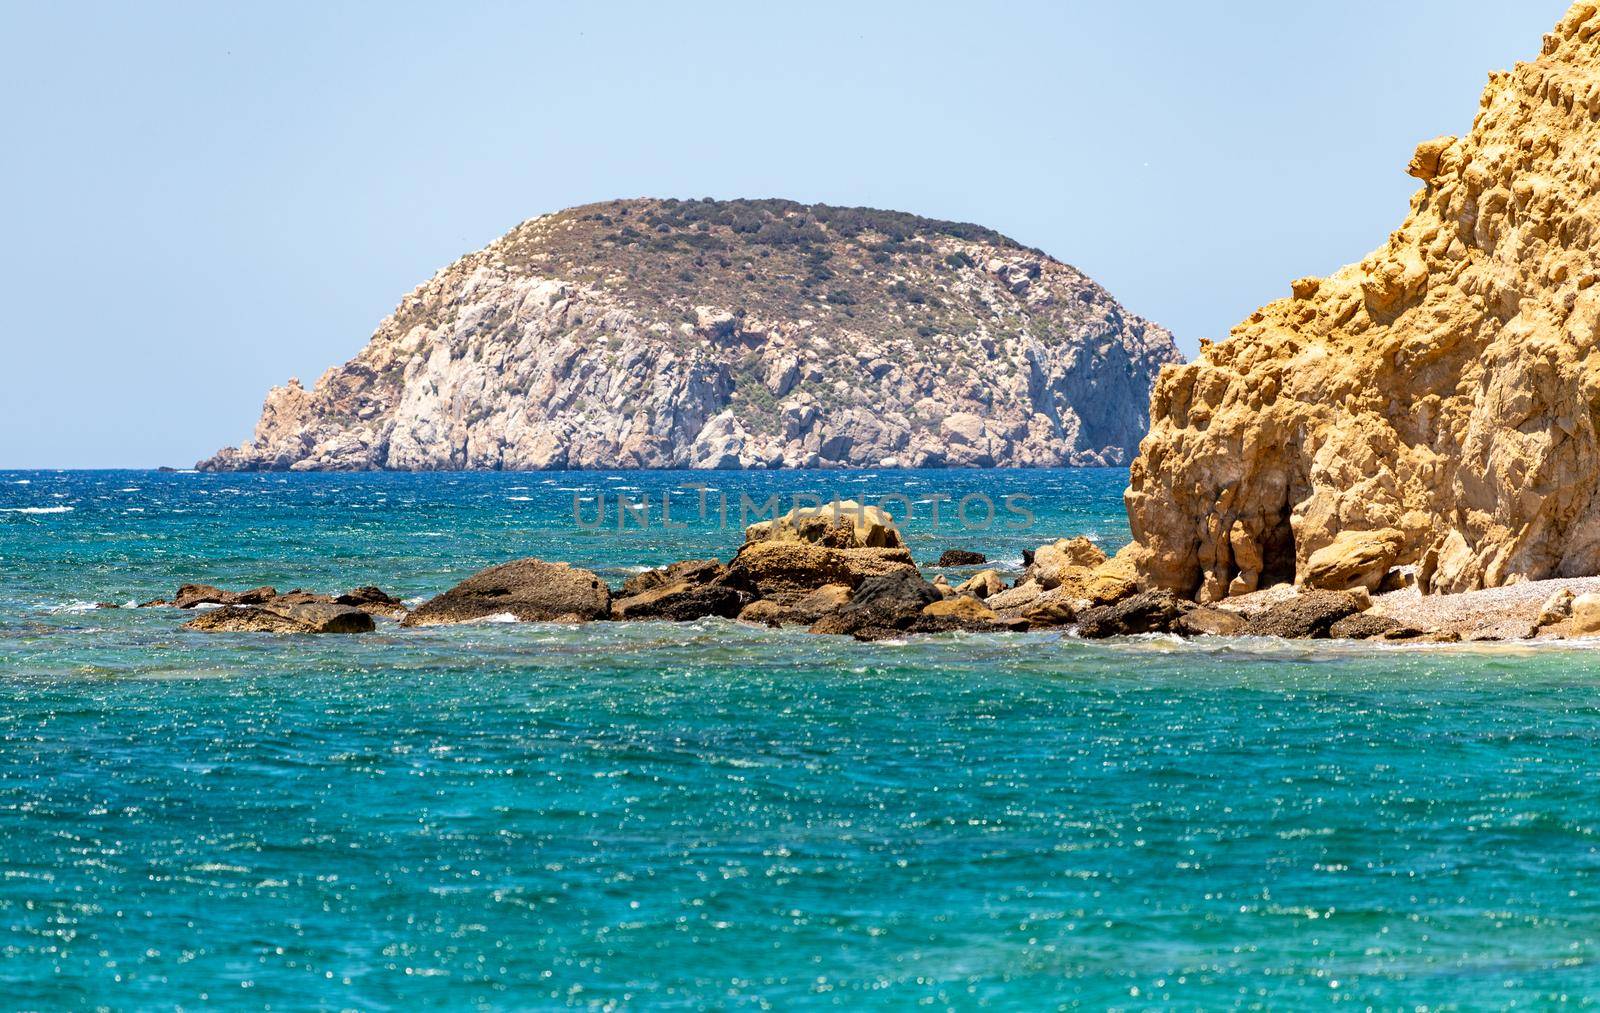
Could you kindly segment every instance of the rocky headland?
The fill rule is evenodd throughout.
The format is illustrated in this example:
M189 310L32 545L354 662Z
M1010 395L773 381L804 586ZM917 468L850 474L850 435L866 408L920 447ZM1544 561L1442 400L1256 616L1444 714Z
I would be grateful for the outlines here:
M692 201L646 199L587 205L528 220L485 248L462 257L408 295L352 361L327 371L309 390L293 380L269 393L253 438L197 464L203 470L347 470L1023 466L1125 464L1148 427L1149 390L1161 365L1182 361L1168 331L1127 311L1082 272L986 228L893 212L772 200Z
M1135 541L1122 555L1145 587L1208 603L1235 601L1282 582L1306 589L1384 591L1412 583L1427 593L1467 592L1522 582L1600 574L1600 263L1600 16L1594 3L1580 1L1545 39L1538 59L1492 74L1469 133L1423 141L1404 168L1421 183L1405 220L1375 253L1329 277L1295 279L1290 295L1257 311L1191 364L1165 368L1152 395L1152 428L1132 469L1126 500Z

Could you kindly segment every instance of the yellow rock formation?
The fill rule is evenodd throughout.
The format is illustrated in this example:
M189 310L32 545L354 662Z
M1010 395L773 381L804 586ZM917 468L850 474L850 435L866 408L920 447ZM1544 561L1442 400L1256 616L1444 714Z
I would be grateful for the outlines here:
M1152 396L1152 428L1132 469L1126 500L1135 541L1118 559L1136 565L1143 584L1212 600L1299 577L1345 545L1397 542L1393 565L1416 564L1418 584L1428 592L1454 592L1528 579L1600 573L1600 289L1595 247L1600 216L1600 16L1593 2L1579 2L1546 39L1538 59L1491 76L1470 134L1423 141L1406 170L1424 183L1404 223L1379 251L1325 279L1296 279L1291 296L1260 309L1192 364L1165 367Z

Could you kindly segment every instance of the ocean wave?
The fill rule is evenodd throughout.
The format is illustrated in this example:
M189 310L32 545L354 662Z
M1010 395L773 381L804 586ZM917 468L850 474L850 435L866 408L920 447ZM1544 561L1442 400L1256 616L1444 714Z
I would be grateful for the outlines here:
M505 498L511 502L532 502L534 498L530 496L509 496Z
M16 480L11 484L20 485L31 485L33 481L26 479Z
M43 514L57 514L75 511L75 507L67 505L44 507L26 507L0 508L0 513L13 513L34 515Z

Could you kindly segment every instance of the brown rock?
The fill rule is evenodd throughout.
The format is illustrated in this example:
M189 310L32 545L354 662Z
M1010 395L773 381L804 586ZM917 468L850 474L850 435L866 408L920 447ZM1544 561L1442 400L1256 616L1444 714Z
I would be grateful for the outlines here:
M1346 531L1398 531L1396 565L1416 564L1418 586L1426 593L1454 592L1600 570L1600 417L1593 408L1600 385L1600 296L1592 237L1600 228L1600 82L1599 16L1593 3L1577 3L1550 35L1538 58L1491 77L1469 135L1422 144L1408 169L1427 184L1414 194L1406 221L1369 257L1256 312L1189 365L1164 368L1152 396L1152 427L1132 468L1126 499L1142 582L1204 600L1220 599L1259 558L1258 586L1305 578L1312 554Z
M709 584L726 574L726 569L720 561L715 559L677 561L664 568L647 570L631 576L624 581L618 597L630 597L675 581L686 581L693 584Z
M1080 536L1070 539L1061 539L1035 549L1029 575L1047 590L1068 583L1081 586L1087 583L1091 571L1108 560L1099 547L1086 538Z
M841 549L864 548L897 548L904 545L891 515L877 507L850 500L836 500L819 507L796 507L775 520L755 523L745 529L746 543L765 540L801 542Z
M956 593L970 596L982 599L986 599L999 594L1005 590L1004 582L997 570L988 569L979 572L955 588Z
M1405 625L1390 617L1364 612L1348 616L1333 623L1329 630L1329 637L1333 639L1352 640L1384 639L1389 640L1411 639L1422 635L1422 631Z
M388 594L375 586L368 585L357 588L333 598L333 603L357 607L370 614L399 619L403 618L408 613L402 601Z
M851 588L843 584L831 584L806 592L790 592L770 598L753 601L739 613L739 620L768 626L811 625L823 616L844 606L849 600Z
M1334 591L1308 591L1273 606L1249 618L1238 631L1241 636L1281 637L1287 639L1306 639L1327 638L1334 623L1361 610L1359 600L1350 593Z
M1588 593L1576 597L1571 603L1571 621L1568 633L1573 636L1584 636L1600 633L1600 594Z
M1020 615L1030 628L1049 628L1069 625L1077 621L1082 600L1061 587L1040 594L1022 609Z
M679 622L696 620L710 616L735 618L751 600L747 593L724 584L696 584L686 580L677 580L613 602L611 606L611 617L618 620L658 620Z
M1331 542L1311 554L1303 570L1302 583L1305 588L1327 590L1349 590L1360 586L1374 592L1381 586L1404 540L1402 532L1393 528L1374 531L1341 531Z
M1228 610L1199 606L1186 611L1173 622L1171 631L1186 637L1209 636L1225 636L1237 634L1245 622L1244 617Z
M930 603L922 608L922 615L931 617L956 619L964 622L989 624L998 620L999 616L977 599L966 596L957 596Z
M204 604L233 605L248 605L261 603L277 596L275 589L265 586L242 592L229 592L211 585L195 584L186 584L179 588L174 597L173 604L180 608L189 609Z
M925 606L944 601L932 585L913 569L895 571L866 578L852 593L847 605L820 618L810 629L814 633L851 634L866 627L905 628L920 616Z
M1078 619L1079 635L1086 639L1092 639L1170 631L1184 611L1183 604L1175 595L1166 591L1142 592L1114 604L1094 607L1082 612Z
M608 587L593 573L561 563L551 563L529 557L483 570L419 607L402 621L408 627L469 622L507 613L520 621L580 622L608 617L611 599Z
M375 628L371 614L353 607L324 603L285 604L275 600L256 606L227 606L202 612L183 626L186 630L208 632L331 633L352 633L371 632Z
M904 548L837 549L801 542L763 540L744 545L730 564L728 580L751 587L763 598L786 592L813 590L828 584L842 584L855 588L869 577L902 571L917 574L910 553Z

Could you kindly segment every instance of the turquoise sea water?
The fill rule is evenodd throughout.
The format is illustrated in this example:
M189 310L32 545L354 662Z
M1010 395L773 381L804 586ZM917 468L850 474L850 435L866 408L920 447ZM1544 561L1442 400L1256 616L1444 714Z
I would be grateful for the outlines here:
M1010 562L1051 535L1093 532L1111 548L1126 538L1119 471L911 473L212 476L139 472L0 473L0 1007L15 1008L803 1007L931 1008L1542 1007L1600 997L1600 808L1598 656L1582 649L1417 648L1141 640L1090 644L1055 635L955 636L878 645L728 624L477 625L326 639L182 633L171 609L88 611L89 603L166 596L182 581L335 589L372 582L408 597L431 594L485 564L529 554L593 565L616 584L635 566L733 550L739 537L711 516L684 529L580 530L571 500L621 488L637 497L697 479L760 499L770 493L1033 496L1031 529L908 526L919 559L962 545Z

